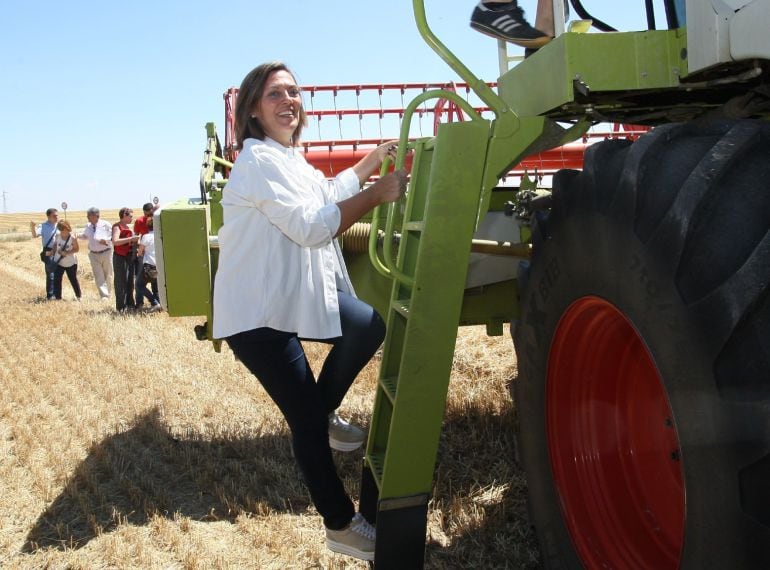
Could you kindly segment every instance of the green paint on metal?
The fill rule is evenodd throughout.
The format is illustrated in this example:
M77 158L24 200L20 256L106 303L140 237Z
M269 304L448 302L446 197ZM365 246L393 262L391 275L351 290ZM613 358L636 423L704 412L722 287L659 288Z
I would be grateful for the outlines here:
M209 207L211 224L210 225L210 231L211 235L217 235L224 222L223 219L223 209L221 204L223 189L219 188L212 188L209 192Z
M556 38L531 57L522 62L500 78L498 90L501 98L522 117L564 112L565 107L587 105L586 98L581 99L581 92L591 94L592 98L598 93L621 93L634 90L677 88L681 77L687 74L686 49L686 34L681 30L591 34L566 33Z
M409 286L413 285L413 277L402 272L393 262L392 246L393 240L389 237L393 235L396 221L396 210L401 204L406 212L412 210L411 199L413 193L409 192L405 198L405 202L391 203L387 206L385 237L383 249L383 260L381 261L377 253L376 238L379 229L380 207L375 208L373 214L373 226L369 246L370 259L377 272L384 276L389 276ZM407 149L414 148L414 143L408 142L408 137L412 119L417 108L427 100L436 99L446 99L458 105L472 120L485 122L470 104L455 93L444 90L432 90L421 94L413 99L404 111L399 142L399 148L395 166L396 170L404 166ZM389 164L387 160L382 164L381 175L387 172Z
M209 232L208 208L203 205L189 205L186 200L181 200L164 207L156 217L156 230L157 248L163 261L161 282L165 288L166 308L170 316L209 316L211 308L211 296L212 270L208 236Z
M497 336L501 333L503 324L519 317L520 313L518 302L518 283L515 279L464 290L463 300L460 319L460 326L486 324L489 336ZM520 260L510 259L511 264L518 264Z
M476 224L477 228L488 209L492 191L497 185L501 177L525 157L533 144L542 134L545 124L545 119L541 117L530 117L519 119L517 132L512 133L506 128L498 129L499 119L494 122L491 140L489 142L482 184L482 190L479 196L479 203L477 207Z
M380 499L408 496L430 492L456 336L463 300L464 285L483 173L486 143L489 139L489 121L479 121L441 125L432 150L420 149L423 155L418 172L413 169L411 217L404 220L397 260L403 272L414 275L413 287L394 282L388 318L388 329L366 458L380 490Z
M217 156L213 154L212 159L212 160L216 163L229 169L233 168L233 163Z
M583 135L590 127L590 121L584 118L567 127L561 125L544 117L521 117L518 122L518 130L510 134L507 128L496 129L498 121L493 124L493 131L488 150L485 168L482 191L478 208L477 227L488 210L492 192L501 177L528 155L565 144Z
M200 185L203 196L210 205L210 227L211 235L217 235L223 223L223 213L221 205L222 188L227 181L223 178L218 178L217 175L221 175L225 172L225 168L232 168L232 163L221 158L221 148L214 123L207 123L205 127L207 134L207 141L200 177Z
M519 188L524 191L535 191L537 188L537 180L529 177L528 173L524 173L526 174L522 175Z
M508 202L514 201L517 191L518 190L512 187L496 187L491 194L489 202L489 211L505 211L505 204Z

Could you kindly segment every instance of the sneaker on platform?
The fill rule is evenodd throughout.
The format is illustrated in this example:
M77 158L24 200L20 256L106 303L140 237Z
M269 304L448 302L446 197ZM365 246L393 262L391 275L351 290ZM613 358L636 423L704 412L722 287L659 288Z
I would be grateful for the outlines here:
M499 8L494 9L480 2L475 8L471 17L470 25L473 29L490 36L512 42L523 47L538 48L550 41L551 37L531 26L525 19L523 10L514 2L509 3L500 3Z
M360 513L356 513L350 523L346 528L339 530L326 529L327 548L331 551L351 556L368 561L373 561L375 548L376 530Z
M329 415L329 441L331 448L340 451L347 452L352 451L358 448L365 442L366 438L365 432L356 426L349 423L341 418L334 412Z

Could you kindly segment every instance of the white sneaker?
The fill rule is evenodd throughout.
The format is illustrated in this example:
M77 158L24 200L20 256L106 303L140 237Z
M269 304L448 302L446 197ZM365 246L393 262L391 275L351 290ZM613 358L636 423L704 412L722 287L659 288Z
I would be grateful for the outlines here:
M373 561L374 557L376 533L375 527L369 524L366 520L360 513L356 513L350 523L346 528L339 530L326 529L327 546L331 551L351 556L368 561Z
M356 426L349 423L341 418L334 412L329 415L329 442L331 448L339 451L348 452L352 451L360 447L366 440L366 436L365 432Z

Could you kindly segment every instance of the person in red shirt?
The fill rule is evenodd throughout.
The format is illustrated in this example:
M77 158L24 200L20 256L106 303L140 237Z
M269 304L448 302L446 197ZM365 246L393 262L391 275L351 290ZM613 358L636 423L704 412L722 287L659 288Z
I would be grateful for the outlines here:
M150 203L145 203L143 206L143 216L138 217L134 222L133 230L135 235L143 235L149 232L147 225L147 220L152 217L155 210L155 207Z
M135 235L129 226L134 215L130 208L124 207L119 210L120 221L112 225L113 261L114 287L116 299L116 311L121 312L135 308L133 290L135 276L133 262L136 244L140 237Z
M144 303L146 285L143 268L143 256L136 255L134 265L135 285L134 289L135 293L135 304L137 309L141 309ZM143 206L143 216L141 216L134 221L133 232L140 238L149 232L147 220L152 218L155 208L152 203L145 203ZM152 304L152 299L148 297L147 298Z

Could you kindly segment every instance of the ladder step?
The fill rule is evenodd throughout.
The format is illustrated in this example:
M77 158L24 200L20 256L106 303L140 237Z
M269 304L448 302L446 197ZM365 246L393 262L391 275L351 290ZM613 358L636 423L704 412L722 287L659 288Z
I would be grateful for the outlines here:
M407 222L403 224L403 230L408 231L417 231L421 232L424 231L424 225L425 227L424 221L410 221L412 222Z
M366 460L371 470L371 472L378 488L382 485L384 466L384 451L382 452L367 453Z
M410 300L406 299L399 299L393 300L390 304L392 309L401 315L405 318L409 318L410 306Z
M387 396L391 403L395 404L396 393L398 380L397 377L391 377L387 378L381 378L379 382L386 396Z

